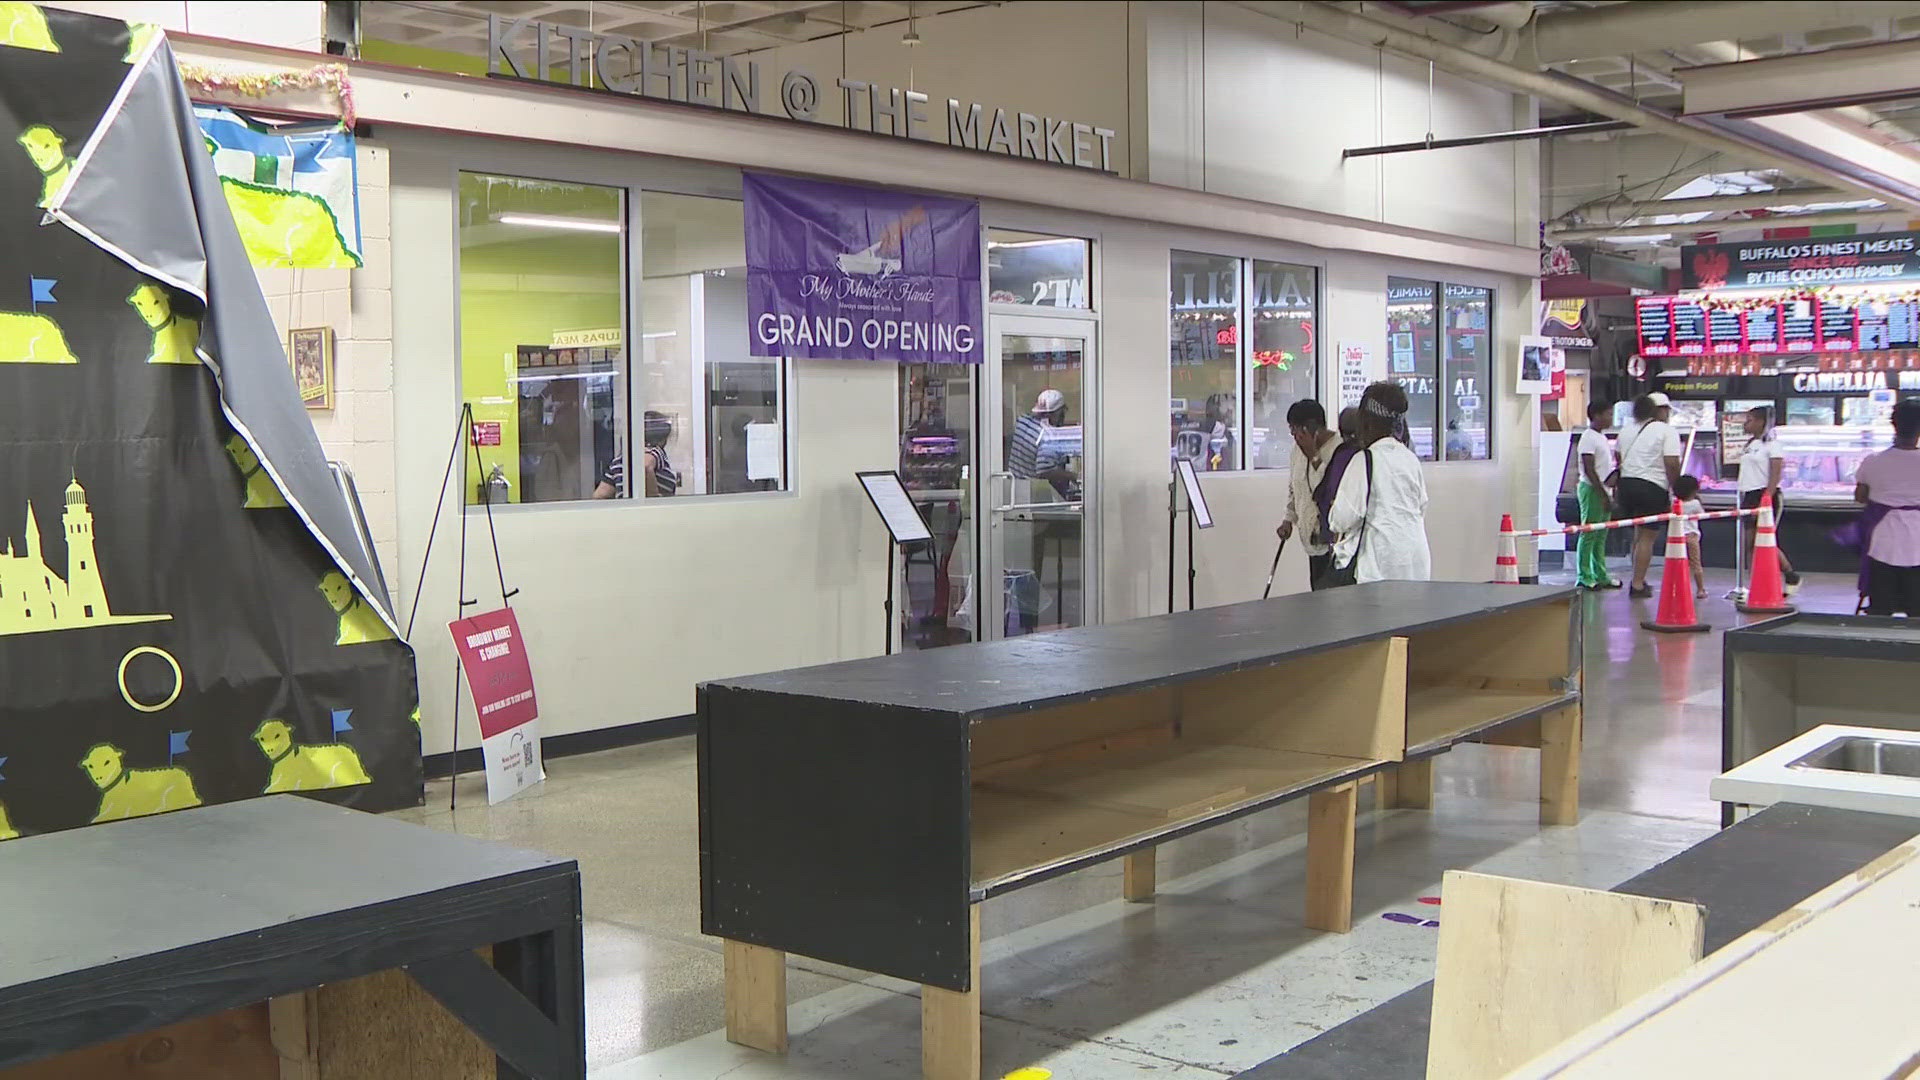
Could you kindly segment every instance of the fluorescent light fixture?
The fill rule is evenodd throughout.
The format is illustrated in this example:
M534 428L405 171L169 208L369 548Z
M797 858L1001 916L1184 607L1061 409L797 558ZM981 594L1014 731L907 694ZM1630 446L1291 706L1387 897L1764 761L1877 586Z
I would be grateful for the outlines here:
M1085 240L1081 238L1067 237L1052 237L1046 238L1006 242L989 240L987 247L992 248L1019 248L1054 245L1059 244L1084 244Z
M622 226L619 222L552 215L517 213L503 213L495 216L494 221L499 224L526 227L614 234L621 232Z

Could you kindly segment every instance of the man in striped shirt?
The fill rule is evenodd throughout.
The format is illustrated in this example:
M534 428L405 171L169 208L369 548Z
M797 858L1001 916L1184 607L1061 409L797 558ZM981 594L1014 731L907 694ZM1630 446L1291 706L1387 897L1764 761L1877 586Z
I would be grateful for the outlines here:
M1017 420L1010 437L1006 455L1007 470L1017 479L1043 479L1049 481L1062 498L1070 498L1071 487L1076 478L1070 468L1068 456L1048 444L1047 429L1064 426L1067 414L1064 395L1056 389L1046 389L1039 394L1030 412Z

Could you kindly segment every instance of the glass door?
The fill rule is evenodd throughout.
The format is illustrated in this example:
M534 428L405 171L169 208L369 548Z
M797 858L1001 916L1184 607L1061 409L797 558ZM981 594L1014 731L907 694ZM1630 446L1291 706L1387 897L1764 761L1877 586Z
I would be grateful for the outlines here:
M1014 636L1086 624L1095 581L1091 568L1087 507L1094 418L1090 414L1094 376L1096 324L1090 320L996 314L990 318L988 369L982 374L988 396L983 418L987 431L982 441L983 472L987 475L984 553L974 587L982 638Z

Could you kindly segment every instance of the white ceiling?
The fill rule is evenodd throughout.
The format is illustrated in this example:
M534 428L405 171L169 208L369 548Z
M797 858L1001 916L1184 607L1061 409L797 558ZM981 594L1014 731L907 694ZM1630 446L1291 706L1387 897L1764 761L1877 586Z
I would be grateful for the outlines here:
M474 55L485 55L488 14L531 19L727 55L809 41L857 30L898 24L904 34L909 16L929 16L983 5L981 0L827 0L788 2L777 0L501 0L389 0L361 5L362 37Z

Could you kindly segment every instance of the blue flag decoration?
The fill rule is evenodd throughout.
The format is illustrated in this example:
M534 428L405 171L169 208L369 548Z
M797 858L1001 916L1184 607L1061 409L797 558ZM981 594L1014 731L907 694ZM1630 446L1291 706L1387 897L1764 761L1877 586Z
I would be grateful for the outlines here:
M170 763L179 755L189 751L188 740L191 734L191 730L169 732L169 746L168 759Z
M4 766L8 758L4 756L0 756L0 766ZM5 778L3 774L0 774L0 782L4 782Z
M336 709L331 711L332 732L336 742L343 733L353 730L349 721L353 709Z
M56 279L30 277L31 303L36 312L39 304L45 303L50 304L59 302L53 294L53 288L58 284Z

